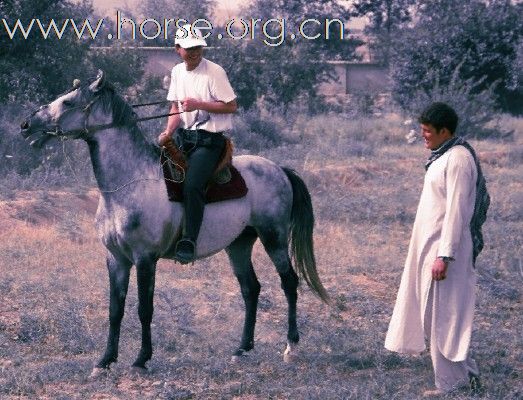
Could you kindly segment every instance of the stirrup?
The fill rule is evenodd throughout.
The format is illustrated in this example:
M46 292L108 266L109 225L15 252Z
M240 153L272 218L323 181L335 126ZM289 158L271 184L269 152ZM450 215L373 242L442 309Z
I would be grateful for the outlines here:
M195 255L196 245L194 241L188 238L182 238L176 243L175 250L175 254L174 259L182 264L186 264L195 261ZM191 250L187 249L190 245Z

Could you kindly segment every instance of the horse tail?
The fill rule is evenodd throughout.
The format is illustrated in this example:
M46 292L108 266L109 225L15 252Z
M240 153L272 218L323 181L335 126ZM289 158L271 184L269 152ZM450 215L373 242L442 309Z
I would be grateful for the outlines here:
M291 236L290 240L291 252L294 261L295 269L299 276L303 278L315 294L325 303L329 303L329 297L317 273L313 242L314 215L311 198L310 194L304 182L295 171L289 168L282 167L291 184L293 193L293 200L291 212Z

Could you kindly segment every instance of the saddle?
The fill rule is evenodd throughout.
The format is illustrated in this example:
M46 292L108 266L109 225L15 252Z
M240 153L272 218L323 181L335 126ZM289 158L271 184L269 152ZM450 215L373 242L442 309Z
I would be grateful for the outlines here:
M244 197L247 193L248 189L243 178L239 172L232 164L233 144L230 138L226 138L225 146L212 178L209 182L207 188L205 202L210 203L239 198ZM163 144L164 150L161 154L161 163L168 194L169 201L183 202L183 183L188 164L187 160L184 154L172 140L170 140Z

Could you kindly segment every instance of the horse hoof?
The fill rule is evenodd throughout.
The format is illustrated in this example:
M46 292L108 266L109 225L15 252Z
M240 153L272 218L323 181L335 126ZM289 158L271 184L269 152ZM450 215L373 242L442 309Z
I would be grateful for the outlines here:
M149 374L150 371L145 367L134 365L131 368L132 373L136 374L137 375L145 375Z
M250 354L249 351L242 349L238 349L233 355L231 358L231 361L234 362L239 362L246 359Z
M297 352L297 343L292 343L288 342L286 348L284 352L283 359L285 363L289 363L294 362L298 359Z
M101 376L106 374L108 370L107 368L103 368L95 367L89 376L90 379L95 379Z

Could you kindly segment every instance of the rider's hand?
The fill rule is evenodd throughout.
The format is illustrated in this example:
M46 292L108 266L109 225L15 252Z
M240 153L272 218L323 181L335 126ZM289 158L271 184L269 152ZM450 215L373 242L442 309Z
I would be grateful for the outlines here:
M182 107L183 111L190 112L194 111L201 108L200 101L196 99L192 98L187 98L182 101Z
M158 137L158 142L160 146L163 146L172 139L172 134L167 131L163 131Z

